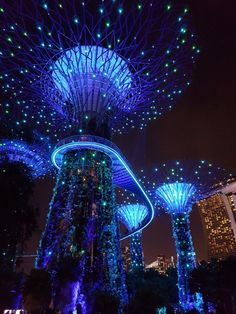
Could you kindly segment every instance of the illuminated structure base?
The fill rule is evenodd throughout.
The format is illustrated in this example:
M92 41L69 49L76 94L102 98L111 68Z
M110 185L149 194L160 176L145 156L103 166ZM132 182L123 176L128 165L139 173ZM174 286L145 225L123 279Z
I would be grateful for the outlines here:
M198 301L198 305L196 304L194 296L190 295L189 286L189 276L190 272L194 269L196 265L194 248L193 245L192 238L189 226L189 213L179 213L177 214L173 214L172 217L173 234L174 236L177 253L177 263L178 281L179 303L183 311L188 311L192 309L199 310L199 299Z
M63 162L64 155L68 152L72 150L90 149L91 150L101 152L110 157L112 161L112 166L113 186L119 187L125 190L127 190L137 195L144 203L147 208L147 213L141 223L136 226L130 230L127 230L126 234L121 234L121 240L125 239L148 226L154 217L154 208L148 196L144 190L141 184L132 171L128 164L126 160L118 148L110 141L105 139L98 136L88 135L83 135L81 136L73 136L65 139L58 144L54 151L52 155L52 161L56 168L61 169Z
M103 290L118 296L123 304L127 301L124 277L121 273L122 268L121 261L119 232L118 228L117 219L114 203L114 197L112 179L112 161L105 153L88 149L71 150L65 153L62 163L50 208L47 224L41 241L37 259L36 266L51 270L56 268L64 260L69 257L76 262L76 276L75 280L77 284L73 283L76 288L77 299L90 299L95 291L99 290ZM89 309L86 313L90 313Z
M67 257L76 261L76 285L74 281L70 286L77 292L77 301L83 309L83 314L91 312L88 308L92 303L91 299L95 291L104 290L119 297L121 304L127 304L127 294L119 240L120 236L118 221L114 199L113 187L118 186L139 195L146 205L148 214L141 224L121 237L122 240L140 231L150 223L154 216L154 209L150 200L117 147L107 139L89 135L75 136L65 139L58 144L52 155L52 162L59 170L58 179L51 204L47 224L40 245L36 262L36 266L54 270ZM73 310L73 305L69 305L67 309Z
M142 233L140 232L138 232L131 236L130 250L131 258L131 271L143 271L144 269L144 261L142 245L141 241L141 237Z

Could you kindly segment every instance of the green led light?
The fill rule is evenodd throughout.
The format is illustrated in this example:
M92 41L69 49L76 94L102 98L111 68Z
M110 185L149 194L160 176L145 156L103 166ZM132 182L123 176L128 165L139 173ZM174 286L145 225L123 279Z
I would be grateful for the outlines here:
M79 22L78 18L76 17L75 16L73 20L75 24L78 24Z

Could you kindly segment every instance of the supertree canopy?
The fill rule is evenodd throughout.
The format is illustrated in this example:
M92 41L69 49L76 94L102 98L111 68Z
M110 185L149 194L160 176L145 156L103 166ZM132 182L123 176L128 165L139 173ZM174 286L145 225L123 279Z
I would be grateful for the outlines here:
M142 223L145 219L148 214L148 210L146 206L139 203L136 203L132 204L128 204L118 207L118 217L121 222L131 231L136 229L142 225ZM141 240L142 231L139 231L131 235L130 252L131 259L131 263L130 267L131 271L142 270L144 270L144 260L142 247Z
M17 255L21 255L27 241L36 227L37 210L31 205L29 205L29 199L32 194L34 183L31 181L50 175L54 175L54 170L49 158L49 145L46 139L38 134L28 134L28 139L30 143L20 140L0 139L0 163L1 185L1 204L5 211L1 220L1 236L0 255L2 259L3 265L8 265L11 269L15 269L17 262Z
M158 210L164 209L167 213L171 215L172 220L173 236L175 240L177 255L178 286L179 292L179 303L183 310L187 311L194 308L202 314L202 302L196 301L196 296L191 296L189 289L189 275L196 265L195 253L192 240L189 224L189 215L194 204L207 195L210 191L218 186L222 180L226 182L230 177L226 170L222 168L213 166L212 164L204 161L190 164L178 161L156 167L153 176L153 182L150 186L150 190L156 204Z
M15 140L6 140L4 139L0 141L0 164L5 162L6 163L15 163L22 164L29 169L30 178L34 179L41 178L50 173L53 173L52 165L49 159L49 156L47 152L32 144L31 145L23 141Z
M132 75L126 62L117 54L113 51L99 46L78 46L66 51L53 65L52 71L49 74L53 81L53 90L57 89L60 93L63 100L59 105L58 109L66 114L73 122L81 124L81 115L84 116L87 114L94 116L100 116L101 122L105 119L102 117L107 115L107 110L112 111L112 107L119 111L130 111L133 107L129 98L132 89ZM64 109L66 101L69 103L68 108Z
M161 115L172 107L190 83L192 65L199 51L194 35L190 28L188 8L162 0L153 2L105 1L39 1L1 1L0 37L1 41L0 60L1 76L3 93L11 98L1 104L1 106L6 115L10 116L15 107L19 108L18 123L27 123L32 119L45 126L48 134L52 125L57 122L56 111L63 117L61 128L85 133L105 125L113 128L113 132L121 132L136 125L142 128L151 120ZM16 104L13 108L12 101Z
M188 8L178 4L172 4L164 0L151 2L121 1L35 1L20 1L2 1L0 9L0 77L3 95L1 120L2 124L9 127L13 134L15 128L19 129L25 125L29 125L50 137L52 143L60 141L53 152L52 161L59 169L56 186L50 208L47 223L40 244L36 266L53 269L64 258L71 258L77 261L77 282L70 286L75 287L77 295L83 295L86 303L93 291L102 286L106 291L119 296L122 304L127 301L125 284L120 273L120 264L119 233L117 219L117 211L114 201L114 180L118 186L140 193L145 200L149 213L144 224L145 226L153 217L153 210L150 200L115 146L109 140L112 132L121 133L136 126L141 129L151 120L161 115L173 106L190 83L191 69L199 50L196 46L195 39L190 26ZM75 296L67 309L73 312L80 297Z

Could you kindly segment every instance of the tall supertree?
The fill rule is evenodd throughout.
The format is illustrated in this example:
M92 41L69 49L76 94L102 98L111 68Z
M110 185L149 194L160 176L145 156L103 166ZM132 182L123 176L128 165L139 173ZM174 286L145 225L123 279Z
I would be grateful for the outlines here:
M132 204L128 204L118 207L118 217L121 222L127 227L129 231L136 230L142 223L145 219L148 214L148 208L144 205L137 203ZM133 271L140 271L144 270L144 259L142 246L141 239L142 235L142 231L138 231L131 235L130 250L131 261L130 270Z
M17 114L16 127L34 122L34 127L44 128L44 132L55 142L61 140L57 145L52 156L53 163L59 168L59 172L45 230L43 234L36 263L37 267L53 268L60 260L69 256L77 260L77 268L78 278L76 288L79 294L87 295L102 283L106 290L119 296L122 303L126 302L125 284L120 280L119 252L117 249L119 241L117 226L117 213L114 205L113 180L119 186L138 191L148 200L132 172L124 162L116 147L109 140L112 132L121 133L136 126L141 129L151 120L161 115L172 107L190 83L192 65L199 51L195 43L195 38L189 26L188 8L162 1L149 2L97 1L21 1L14 2L2 1L0 11L0 38L3 43L0 52L0 67L3 92L7 100L2 102L3 116L11 118L7 121L9 125L13 113ZM122 167L126 173L128 181L118 174ZM153 216L151 208L147 220L151 220ZM75 308L74 302L71 311Z
M189 216L192 210L192 206L202 198L207 195L223 181L227 181L231 176L225 169L211 165L213 164L203 161L189 164L177 161L164 164L156 168L153 175L153 182L150 189L158 209L163 209L172 217L172 228L177 254L178 289L179 293L179 304L184 312L194 308L203 314L202 304L197 293L195 296L190 294L189 287L189 275L196 265L196 261L192 238L189 223Z

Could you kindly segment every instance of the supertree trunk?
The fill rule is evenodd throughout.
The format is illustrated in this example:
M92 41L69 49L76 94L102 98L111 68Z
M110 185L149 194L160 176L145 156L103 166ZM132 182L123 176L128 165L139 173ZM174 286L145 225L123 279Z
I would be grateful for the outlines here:
M124 263L122 255L121 250L120 242L117 242L116 245L116 253L119 267L120 281L118 285L118 294L121 301L121 305L127 305L128 303L128 293L126 283L126 277L124 269ZM117 238L120 238L120 234L119 223L117 215L116 216L116 230Z
M131 236L130 250L131 258L131 271L140 271L144 270L144 262L143 251L142 247L141 238L142 232L138 232Z
M117 222L112 181L112 163L109 157L105 153L87 149L68 151L64 156L50 208L47 224L40 245L36 266L50 269L54 269L64 259L70 257L76 261L76 277L74 281L80 283L80 287L76 286L77 291L79 291L78 299L81 299L81 295L85 296L85 299L91 306L93 293L98 290L104 290L121 298L119 291L121 287L120 275L119 254L117 254L117 248L119 244L119 238L117 232Z
M190 230L189 213L179 213L172 215L172 220L173 234L175 241L176 248L177 254L177 262L178 284L179 302L181 306L184 310L188 310L190 306L191 302L191 297L189 289L189 273L196 267L195 254Z

